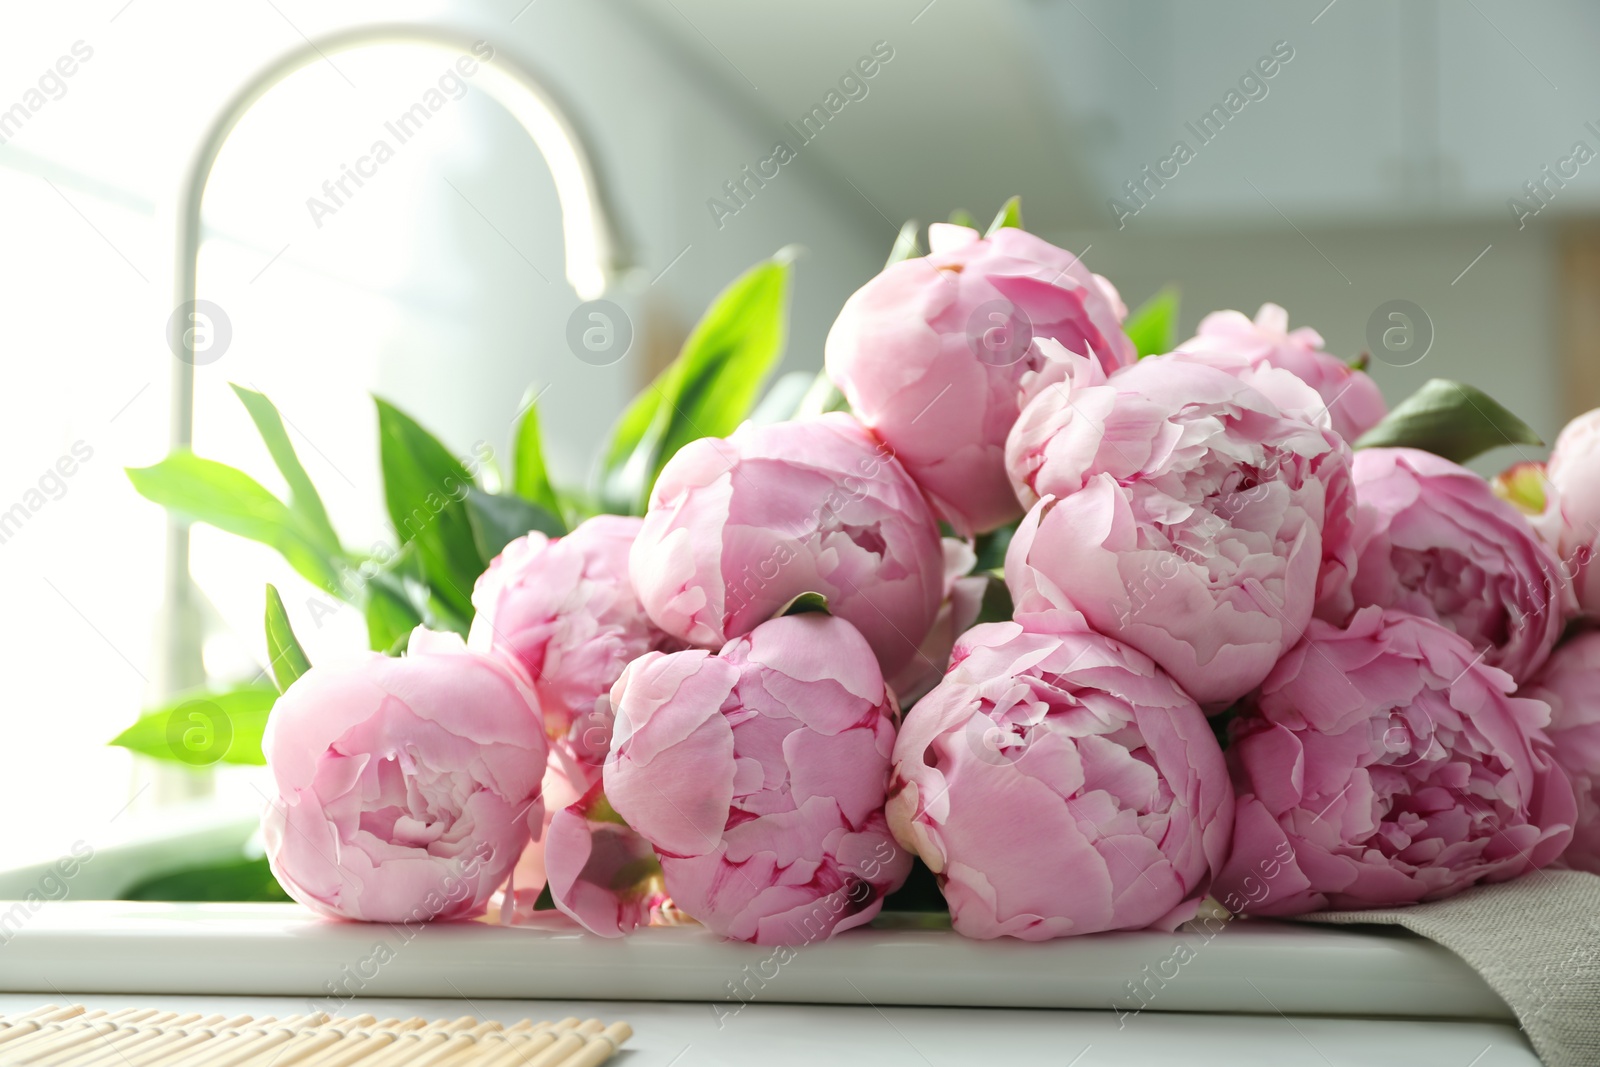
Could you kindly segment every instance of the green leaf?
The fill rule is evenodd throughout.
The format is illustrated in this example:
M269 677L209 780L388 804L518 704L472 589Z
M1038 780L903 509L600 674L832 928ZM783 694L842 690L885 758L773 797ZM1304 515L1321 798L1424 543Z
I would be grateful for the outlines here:
M426 601L423 620L428 629L440 632L453 632L466 636L470 629L471 615L464 616L456 612L453 607L445 603L430 590Z
M544 509L517 496L490 494L472 486L467 492L466 505L477 551L486 560L492 560L511 541L535 529L551 537L559 537L566 532L560 519Z
M363 610L368 632L369 646L373 650L391 653L407 639L413 629L423 621L421 614L406 596L398 582L375 578L369 585Z
M306 521L247 474L231 467L180 449L153 466L126 470L135 489L148 499L189 520L208 523L220 529L273 547L302 575L322 589L336 589L343 560L330 554L320 535L305 525Z
M1004 580L992 574L985 574L986 582L979 613L974 625L992 622L1012 621L1014 612L1014 605L1008 588Z
M921 254L918 239L918 223L914 220L909 220L902 224L885 265L885 269L910 258L915 258Z
M623 514L630 513L639 495L638 487L645 477L645 469L650 461L650 453L643 443L655 422L663 398L657 387L652 385L639 393L630 403L612 429L611 435L601 453L596 492L604 511Z
M411 605L412 613L420 618L420 623L431 630L456 632L465 635L470 628L470 615L464 618L440 600L427 581L414 543L406 542L388 562L375 581L384 585L394 594ZM401 640L390 646L388 652L393 656L403 650L407 641ZM410 628L404 636L409 637Z
M964 209L955 209L949 216L948 221L950 224L962 226L977 230L977 223L971 214Z
M1003 205L986 232L986 236L991 236L1002 228L1022 228L1022 221L1019 196L1012 196Z
M904 884L885 899L885 910L873 924L875 928L902 930L925 929L948 930L950 926L949 905L944 896L936 877L920 857L913 856L911 866Z
M800 594L793 598L774 614L774 618L807 613L817 613L830 614L828 598L823 594L812 590Z
M1016 521L979 536L975 540L974 548L977 559L973 569L974 573L1003 570L1007 551L1018 526Z
M264 765L261 742L269 712L279 693L271 684L253 682L229 689L192 691L142 713L138 720L109 743L154 758L196 766L207 766L220 762L249 765Z
M795 371L784 374L775 381L749 416L749 421L758 425L767 425L795 418L818 376L810 372Z
M686 341L680 354L625 411L603 452L600 480L601 503L606 509L642 514L654 483L662 468L681 447L698 438L727 436L748 416L770 371L781 359L787 328L787 310L791 255L786 249L743 274L718 296Z
M285 691L300 677L310 670L310 664L292 629L282 599L275 587L269 583L266 587L265 629L271 672L280 690Z
M679 447L704 436L727 436L748 416L768 375L781 358L786 341L789 281L791 272L790 254L785 252L749 270L718 296L686 341L678 360L667 370L672 388L662 392L673 399L651 481Z
M516 494L552 515L560 516L563 511L561 500L550 478L543 454L540 426L535 396L530 386L529 395L525 395L523 415L516 422L513 441L513 489Z
M1177 344L1178 315L1180 303L1178 289L1167 285L1136 309L1124 323L1124 331L1134 343L1139 358L1170 352Z
M277 881L264 858L242 858L189 867L148 878L125 890L121 899L140 901L192 902L291 902L290 898Z
M289 507L301 520L306 530L319 540L326 552L333 557L342 554L342 547L315 486L299 460L277 408L261 393L230 383L231 387L244 405L289 489Z
M1379 423L1355 442L1355 448L1384 447L1408 447L1428 451L1460 464L1494 448L1509 445L1541 446L1543 442L1532 428L1484 392L1468 385L1444 379L1432 379L1397 406Z
M436 596L456 615L470 620L472 613L470 591L487 563L479 553L465 499L474 482L459 460L438 440L402 411L377 397L381 460L386 507L398 538L415 545L421 569Z
M823 370L818 372L810 388L798 407L795 417L800 418L810 417L834 411L850 411L849 402Z

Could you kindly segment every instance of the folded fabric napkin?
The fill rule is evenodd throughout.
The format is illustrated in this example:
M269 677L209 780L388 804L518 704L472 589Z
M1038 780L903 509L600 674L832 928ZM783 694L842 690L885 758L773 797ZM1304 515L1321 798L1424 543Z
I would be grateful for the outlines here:
M1450 949L1481 974L1489 986L1508 1003L1545 1067L1594 1067L1600 1063L1600 876L1578 871L1544 870L1505 883L1477 887L1445 900L1389 910L1319 912L1299 917L1303 921L1332 924L1396 924Z

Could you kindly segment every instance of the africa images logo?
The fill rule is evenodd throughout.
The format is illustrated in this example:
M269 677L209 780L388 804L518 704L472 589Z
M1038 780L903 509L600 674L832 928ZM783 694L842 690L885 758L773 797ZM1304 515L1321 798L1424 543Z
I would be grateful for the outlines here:
M768 157L757 162L754 169L746 163L735 177L723 183L724 200L717 197L708 198L706 205L718 230L725 226L727 219L737 214L753 200L757 192L779 176L782 167L798 157L798 150L818 137L829 122L838 116L849 103L864 100L870 91L869 82L896 56L893 48L887 41L881 40L873 44L870 54L862 56L839 77L836 88L830 88L821 101L813 105L794 122L785 123L783 128L796 142L792 146L787 139L775 142Z
M336 214L368 180L377 177L380 167L395 158L397 147L405 144L423 130L427 123L449 103L463 99L469 91L467 83L480 69L479 59L486 64L494 59L494 48L486 42L478 40L471 49L478 60L463 54L437 78L436 83L421 94L420 99L392 120L384 123L384 129L394 140L380 136L370 145L367 153L357 157L354 166L342 164L339 176L324 181L322 188L323 197L311 196L305 201L309 215L317 230L322 228L325 217Z
M1295 57L1295 50L1286 40L1280 40L1238 79L1238 88L1230 88L1219 103L1213 105L1195 121L1185 122L1185 129L1196 139L1193 146L1182 136L1175 141L1169 154L1152 165L1145 165L1138 176L1124 182L1121 188L1127 199L1112 197L1107 200L1107 207L1119 230L1124 228L1128 219L1138 215L1168 182L1177 178L1183 167L1196 158L1200 149L1218 137L1232 120L1242 113L1249 103L1264 100L1270 92L1269 82Z

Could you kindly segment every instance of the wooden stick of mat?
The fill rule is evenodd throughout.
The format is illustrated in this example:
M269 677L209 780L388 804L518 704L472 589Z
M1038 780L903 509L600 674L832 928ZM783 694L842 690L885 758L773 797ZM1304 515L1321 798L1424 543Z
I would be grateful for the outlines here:
M628 1023L567 1018L552 1022L521 1021L510 1025L464 1016L452 1020L378 1019L370 1015L332 1018L322 1012L285 1018L184 1014L136 1008L113 1012L47 1005L17 1016L0 1016L0 1066L24 1063L41 1067L599 1067L634 1033Z
M555 1023L547 1022L533 1023L527 1019L503 1029L491 1030L481 1035L475 1045L470 1045L452 1050L451 1055L436 1062L432 1067L455 1067L459 1065L480 1065L486 1063L502 1049L507 1047L525 1049L533 1039L544 1040L541 1036L559 1027L565 1027L576 1020L569 1019Z
M79 1063L81 1067L104 1067L117 1061L128 1061L142 1046L147 1045L153 1040L159 1040L167 1033L185 1028L195 1023L202 1017L198 1014L178 1015L174 1013L166 1013L139 1026L120 1029L119 1034L109 1035L103 1047L87 1054Z
M5 1030L0 1033L0 1046L37 1040L41 1034L58 1031L67 1022L80 1023L105 1018L106 1012L86 1012L80 1007L53 1010L47 1013L30 1013L31 1018L6 1023ZM131 1015L135 1009L128 1009L117 1014L121 1016Z
M0 1045L23 1034L32 1032L45 1023L62 1020L85 1013L81 1007L71 1007L63 1008L50 1004L7 1020L0 1018Z
M398 1067L420 1057L448 1039L453 1032L467 1029L478 1022L473 1016L463 1016L453 1021L439 1020L404 1033L388 1047L377 1053L372 1059L357 1061L364 1067Z
M380 1021L366 1022L371 1016L362 1016L351 1020L335 1019L334 1023L349 1024L342 1026L347 1036L344 1040L312 1059L305 1067L350 1067L396 1040L400 1033L425 1025L421 1019L405 1020L390 1018Z
M107 1016L105 1012L90 1013L93 1017L80 1021L76 1019L42 1026L32 1033L23 1035L14 1045L5 1046L8 1058L14 1056L25 1062L62 1050L94 1041L115 1029L119 1024L138 1021L157 1014L153 1011L142 1011L129 1009Z
M342 1039L310 1061L313 1065L329 1061L341 1064L359 1064L363 1067L376 1067L394 1047L399 1047L404 1036L432 1025L421 1019L401 1020L385 1020L389 1025L339 1026L342 1020L334 1019L335 1028L343 1031Z
M184 1053L193 1046L206 1040L206 1032L211 1029L232 1025L241 1025L248 1020L248 1015L231 1018L218 1014L201 1017L189 1026L165 1031L155 1041L141 1047L132 1055L128 1057L128 1067L143 1067L165 1061L169 1061Z
M333 1019L324 1027L303 1032L302 1039L298 1039L282 1050L275 1060L279 1067L303 1067L339 1042L348 1040L348 1035L357 1028L371 1025L377 1022L374 1016L364 1015L351 1019Z
M261 1052L275 1048L292 1038L298 1029L325 1024L330 1017L320 1012L278 1020L271 1017L228 1032L216 1043L208 1042L197 1046L188 1054L168 1063L175 1067L237 1067Z
M59 1008L53 1005L46 1006L10 1020L0 1019L0 1048L35 1035L45 1027L86 1013L79 1007Z
M110 1048L115 1048L120 1040L139 1035L142 1031L132 1027L113 1024L101 1025L102 1020L96 1020L82 1026L65 1026L58 1030L47 1032L34 1041L25 1043L19 1042L14 1052L7 1045L7 1058L12 1056L29 1063L47 1064L66 1060L78 1063L86 1063L98 1059ZM177 1016L152 1014L138 1019L138 1014L128 1016L129 1022L168 1021Z

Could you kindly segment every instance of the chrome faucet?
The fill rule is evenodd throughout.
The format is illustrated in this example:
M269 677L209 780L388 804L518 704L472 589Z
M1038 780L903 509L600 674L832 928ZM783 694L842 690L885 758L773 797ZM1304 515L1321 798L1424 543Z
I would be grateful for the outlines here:
M566 277L580 298L587 300L599 296L626 265L612 214L589 152L569 116L534 73L498 48L473 80L518 119L550 167L562 215ZM483 43L468 35L439 26L391 24L354 27L308 41L265 66L233 94L209 125L182 177L176 204L175 233L174 308L192 307L196 298L203 195L217 157L237 124L267 91L294 72L332 54L373 47L400 45L445 53L454 58ZM162 698L204 683L200 617L190 573L188 523L169 514L166 535L164 600L157 630L158 661L154 686ZM171 340L177 359L173 380L170 442L173 449L188 448L192 442L195 356L194 332L179 330Z

